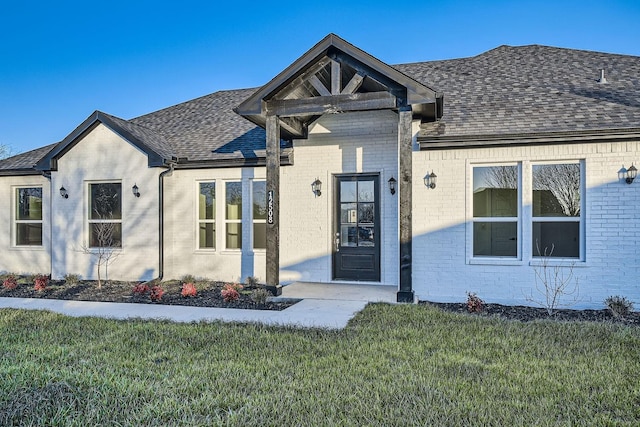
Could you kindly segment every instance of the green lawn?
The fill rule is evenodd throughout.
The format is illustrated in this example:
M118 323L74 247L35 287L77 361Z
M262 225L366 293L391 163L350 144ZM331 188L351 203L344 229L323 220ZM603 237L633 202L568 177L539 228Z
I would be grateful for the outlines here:
M213 324L175 324L163 322L67 318L53 313L0 309L0 425L230 425L283 426L325 425L384 426L431 425L435 426L640 425L640 328L604 324L539 322L523 323L446 313L426 306L371 304L342 331L307 330L253 325Z

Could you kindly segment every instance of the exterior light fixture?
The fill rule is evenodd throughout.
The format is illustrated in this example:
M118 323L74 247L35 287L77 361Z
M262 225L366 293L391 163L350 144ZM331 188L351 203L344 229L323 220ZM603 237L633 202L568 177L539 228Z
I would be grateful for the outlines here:
M66 199L68 198L68 194L66 189L62 186L59 191L61 196L62 197Z
M392 177L388 180L389 190L392 195L394 195L396 192L396 186L397 182L395 178L393 177Z
M429 174L425 175L424 179L424 183L427 188L434 189L436 188L437 178L437 176L433 171Z
M314 182L311 184L312 192L314 193L315 197L319 197L321 195L321 191L322 183L317 177Z
M134 183L134 187L133 185L132 190L133 195L137 198L141 197L140 196L139 188L138 188L137 184Z
M637 168L632 164L626 171L625 181L627 184L631 184L633 182L637 175Z

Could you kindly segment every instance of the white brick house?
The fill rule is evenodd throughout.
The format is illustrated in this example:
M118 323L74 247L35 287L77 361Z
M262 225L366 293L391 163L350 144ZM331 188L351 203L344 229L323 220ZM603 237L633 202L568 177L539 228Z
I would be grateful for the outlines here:
M490 302L529 304L545 249L549 263L573 272L579 282L579 307L600 307L608 295L621 295L640 302L640 293L634 279L640 274L640 197L637 182L626 183L627 169L640 160L640 57L534 46L500 47L472 58L389 66L334 35L329 35L262 88L222 91L126 121L97 111L61 142L0 161L0 195L6 202L0 210L0 272L47 273L58 279L69 273L96 278L95 260L82 250L103 245L97 234L106 223L111 231L109 244L119 255L109 267L109 277L124 280L176 279L186 274L228 281L257 276L277 290L280 285L294 281L380 284L398 286L398 300L463 301L467 290ZM438 178L434 189L424 180L433 172ZM316 195L311 186L316 180L323 185Z

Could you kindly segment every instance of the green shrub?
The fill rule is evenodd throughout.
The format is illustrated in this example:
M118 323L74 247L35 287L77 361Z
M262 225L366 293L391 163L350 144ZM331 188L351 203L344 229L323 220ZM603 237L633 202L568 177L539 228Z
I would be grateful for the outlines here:
M180 279L181 283L196 283L196 278L192 275L188 274L186 275L185 275Z
M66 274L64 277L65 284L68 285L72 286L77 285L80 281L80 276L76 274Z
M254 289L251 293L251 297L252 301L258 304L265 304L270 294L266 289L262 288L257 288L259 289Z
M609 310L610 310L614 317L623 317L629 314L633 311L633 303L626 298L616 295L614 296L610 296L605 300L605 304Z
M249 276L245 279L245 283L247 286L254 287L258 287L259 285L259 281L257 277L253 276Z

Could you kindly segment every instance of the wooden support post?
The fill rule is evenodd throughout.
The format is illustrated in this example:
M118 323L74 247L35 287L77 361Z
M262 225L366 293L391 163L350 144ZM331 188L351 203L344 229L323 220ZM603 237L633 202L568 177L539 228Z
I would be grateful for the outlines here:
M414 292L412 288L412 134L411 130L412 118L412 111L410 106L399 108L398 139L398 149L399 197L399 240L400 248L399 252L400 274L400 283L397 298L398 302L414 302Z
M280 128L278 115L268 115L266 121L266 178L267 200L266 255L266 284L268 289L275 295L281 295L282 291L279 281L279 216L280 172Z

